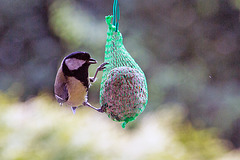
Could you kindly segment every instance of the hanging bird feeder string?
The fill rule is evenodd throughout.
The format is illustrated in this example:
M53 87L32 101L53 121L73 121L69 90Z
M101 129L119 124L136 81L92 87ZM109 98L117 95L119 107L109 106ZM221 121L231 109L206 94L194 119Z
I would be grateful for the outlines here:
M113 9L113 24L116 28L115 32L119 31L118 30L119 25L120 13L118 0L114 0Z

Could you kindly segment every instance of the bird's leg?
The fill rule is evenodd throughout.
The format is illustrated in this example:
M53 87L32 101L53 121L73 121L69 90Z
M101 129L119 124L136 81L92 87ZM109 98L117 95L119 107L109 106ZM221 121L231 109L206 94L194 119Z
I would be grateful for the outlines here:
M105 108L103 106L100 108L96 108L91 105L91 104L86 101L86 102L83 103L83 105L91 108L99 112L105 112Z
M101 64L97 69L95 73L94 77L90 77L90 82L93 83L96 81L96 78L99 71L103 71L106 67L104 66L109 63L105 62Z
M73 114L77 113L76 112L77 107L71 107Z

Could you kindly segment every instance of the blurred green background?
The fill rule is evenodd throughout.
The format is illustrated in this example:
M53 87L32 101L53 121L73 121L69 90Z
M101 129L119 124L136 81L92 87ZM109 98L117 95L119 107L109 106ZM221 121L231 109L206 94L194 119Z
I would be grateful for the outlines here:
M146 74L149 91L149 103L144 111L135 121L128 124L126 129L122 129L120 123L114 122L104 114L97 113L90 109L85 107L78 109L76 115L72 115L71 110L66 107L59 107L54 98L53 91L54 78L63 57L75 50L88 51L99 63L103 62L107 28L104 17L112 13L113 0L0 0L0 149L0 159L13 160L43 159L58 160L100 159L167 160L240 160L240 96L240 24L239 20L240 0L119 0L121 13L120 30L124 38L124 45ZM101 75L98 75L98 81L91 86L89 93L89 102L99 107L99 92ZM92 77L98 65L91 65L89 72Z

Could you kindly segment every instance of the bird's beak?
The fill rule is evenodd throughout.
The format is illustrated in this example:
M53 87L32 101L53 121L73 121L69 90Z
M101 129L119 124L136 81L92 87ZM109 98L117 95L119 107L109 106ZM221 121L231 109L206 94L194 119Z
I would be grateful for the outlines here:
M96 64L97 62L95 59L91 58L90 58L88 62L90 64Z

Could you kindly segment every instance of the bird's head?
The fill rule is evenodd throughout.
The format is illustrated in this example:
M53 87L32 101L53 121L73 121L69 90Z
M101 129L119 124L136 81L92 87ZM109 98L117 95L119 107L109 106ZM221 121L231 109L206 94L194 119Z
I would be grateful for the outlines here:
M91 58L90 54L86 52L74 52L65 57L62 63L63 71L65 75L69 75L70 76L69 74L73 73L82 68L83 69L88 69L89 65L94 64L98 63L97 62L95 59Z

